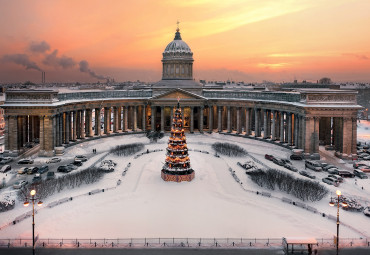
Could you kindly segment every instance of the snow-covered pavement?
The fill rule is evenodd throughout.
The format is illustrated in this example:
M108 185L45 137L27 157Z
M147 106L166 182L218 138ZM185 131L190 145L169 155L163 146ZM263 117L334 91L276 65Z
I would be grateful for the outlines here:
M73 159L74 155L91 153L93 148L97 148L98 153L104 153L115 145L139 142L145 143L145 150L164 149L161 151L145 154L135 159L134 155L127 157L117 157L109 154L105 159L112 159L118 163L115 171L107 174L97 183L70 190L65 190L48 198L44 202L46 206L36 214L36 232L43 238L94 238L167 237L218 237L279 238L285 236L309 236L327 238L332 238L336 230L336 223L321 215L283 202L279 199L260 196L243 189L270 192L278 198L286 197L298 202L297 199L279 191L264 190L249 180L243 169L237 165L238 161L242 163L253 159L248 157L242 158L215 157L211 146L215 141L232 142L244 148L254 157L271 167L286 171L300 178L304 178L297 173L293 173L264 159L265 152L283 158L288 158L291 152L281 147L255 140L217 134L186 134L191 164L195 172L195 178L191 183L184 182L180 183L164 182L160 176L160 170L165 158L168 136L151 145L145 135L135 135L114 137L91 141L83 144L68 148L64 157ZM349 212L341 210L341 220L346 224L353 226L357 231L341 226L341 237L370 236L370 219L361 213ZM344 195L348 194L366 199L370 197L370 180L357 180L357 186L354 179L346 179L340 188ZM31 237L31 220L27 219L0 231L0 238ZM92 190L116 186L116 188L90 196L86 195L52 208L46 208L47 204L62 198L84 194ZM3 225L29 210L18 203L15 209L1 214L0 225ZM314 207L319 211L335 216L336 209L328 206L330 195L319 202L305 202L305 204ZM233 169L243 184L237 183L230 173L229 168ZM95 155L96 159L91 159L82 167L89 167L100 155ZM303 169L303 162L293 162L299 170ZM131 163L126 175L121 175L128 163ZM317 173L317 180L321 180L325 173ZM334 195L336 187L326 186ZM209 151L207 154L195 150ZM121 184L117 186L118 179L122 180Z

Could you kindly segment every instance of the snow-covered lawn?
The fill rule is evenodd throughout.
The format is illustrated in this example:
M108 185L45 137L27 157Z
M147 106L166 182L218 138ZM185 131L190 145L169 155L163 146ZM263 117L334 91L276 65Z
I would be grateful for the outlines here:
M249 157L239 158L215 157L211 145L217 141L234 143L244 148L254 157L269 166L291 173L298 178L305 178L296 173L291 172L264 159L265 152L283 158L288 158L290 151L276 145L238 137L215 134L186 134L191 164L195 172L195 179L191 182L174 183L163 181L160 176L161 167L164 162L168 136L151 145L145 135L132 135L107 138L88 142L68 148L64 157L71 158L79 154L91 154L93 147L99 152L82 167L87 167L97 160L113 146L138 142L146 143L144 150L164 149L162 151L149 153L138 157L117 157L109 154L105 159L111 159L118 163L114 172L108 173L97 183L70 190L65 190L46 199L43 208L36 214L36 232L43 238L104 238L167 237L213 237L280 238L284 236L306 236L332 238L336 231L336 223L321 215L283 202L279 198L286 197L296 201L300 200L279 191L264 190L249 180L243 169L236 165L238 161L242 163L253 159ZM370 236L370 219L361 213L341 211L341 221L354 227L357 231L341 226L341 237L351 237ZM344 195L358 196L365 199L370 197L370 180L357 180L357 186L354 179L346 179L340 188ZM0 230L0 238L31 237L31 218ZM319 202L304 202L310 206L315 207L318 211L335 216L336 209L328 206L330 195L335 194L335 187L324 184L333 193ZM85 194L90 190L117 187L91 196L87 195L80 196L69 202L50 208L46 207L49 203L63 198ZM1 226L29 210L18 203L15 209L1 214L0 221ZM271 192L276 198L268 198L244 190ZM233 169L243 184L238 184L230 173L229 168ZM303 170L303 162L292 162L299 170ZM319 182L328 173L316 173ZM126 175L121 174L129 163L131 163ZM194 150L209 151L208 155ZM120 178L121 184L116 186ZM35 160L45 160L39 157Z

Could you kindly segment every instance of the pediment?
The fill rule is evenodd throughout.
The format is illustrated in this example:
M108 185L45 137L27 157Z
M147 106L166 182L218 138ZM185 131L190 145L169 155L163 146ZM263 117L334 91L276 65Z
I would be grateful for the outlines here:
M200 98L201 100L205 99L205 98L196 94L180 89L176 89L172 90L156 96L151 99L162 99L169 100L174 99L172 100L177 100L178 98L188 100L195 99L199 100Z

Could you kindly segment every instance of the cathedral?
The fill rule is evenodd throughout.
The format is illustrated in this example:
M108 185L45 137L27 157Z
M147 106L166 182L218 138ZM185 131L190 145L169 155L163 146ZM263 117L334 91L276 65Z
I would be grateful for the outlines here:
M162 58L162 79L154 84L149 89L135 90L116 90L112 91L102 90L60 92L56 90L7 90L3 107L5 111L5 155L16 156L25 151L28 143L37 142L39 156L52 156L58 153L62 153L64 148L86 141L107 136L116 136L146 132L171 132L174 110L180 97L183 128L188 133L216 132L221 134L238 136L247 139L257 139L261 141L301 151L306 158L319 158L319 145L328 146L335 150L338 157L352 159L356 157L357 125L357 111L362 108L357 103L356 92L347 90L317 89L301 88L291 91L263 91L234 89L225 87L210 87L193 80L193 53L187 43L183 40L179 29L177 29L173 40L165 47Z

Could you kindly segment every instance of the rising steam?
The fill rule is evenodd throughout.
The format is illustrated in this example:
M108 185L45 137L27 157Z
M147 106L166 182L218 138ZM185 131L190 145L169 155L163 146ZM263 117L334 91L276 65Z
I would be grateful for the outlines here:
M24 54L6 54L0 59L4 62L9 62L24 66L27 69L32 69L37 70L42 72L42 69L34 62L29 59L28 55Z
M63 55L64 56L59 57L57 56L58 52L58 50L55 50L51 53L46 55L44 61L43 59L43 64L56 67L61 67L64 69L70 68L75 66L76 62L71 58Z
M89 65L87 61L86 60L82 60L81 62L80 60L79 67L81 68L79 68L81 72L83 72L87 73L91 76L98 79L106 79L109 78L101 75L98 75L93 71L90 69L89 70Z

